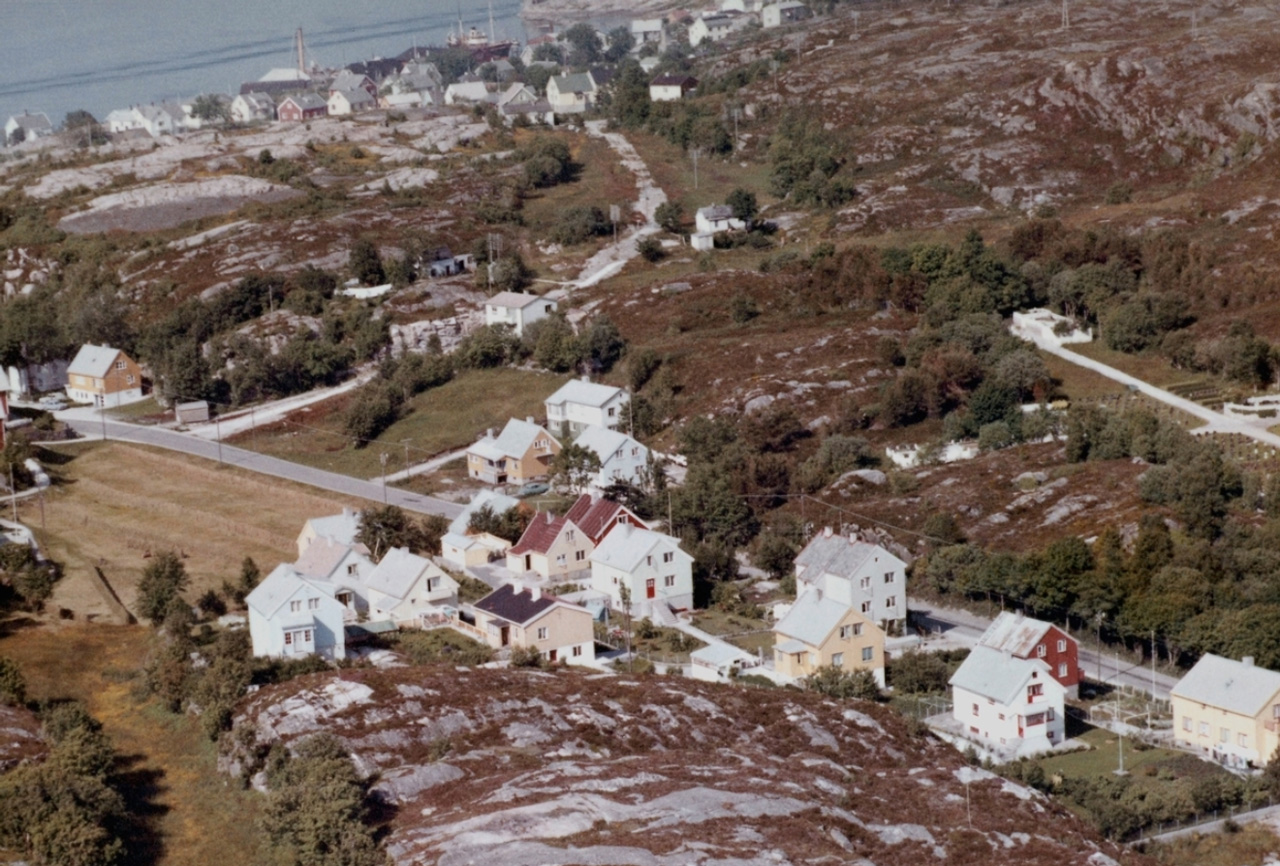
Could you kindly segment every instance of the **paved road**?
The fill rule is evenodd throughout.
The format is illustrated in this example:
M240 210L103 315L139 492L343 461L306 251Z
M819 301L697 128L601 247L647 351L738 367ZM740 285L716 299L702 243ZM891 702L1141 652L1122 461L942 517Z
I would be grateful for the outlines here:
M295 463L224 444L219 447L218 443L163 428L147 427L107 420L105 426L107 439L149 445L222 462L252 471L297 482L333 492L380 502L385 501L416 513L441 515L451 520L463 511L462 505L389 487L385 488L381 484ZM82 413L59 413L60 418L87 439L102 439L103 423L99 417L87 417Z
M940 631L947 640L955 645L973 647L992 620L968 611L944 607L921 600L908 598L908 605L915 619L930 629ZM1135 664L1127 657L1118 658L1113 654L1102 654L1082 645L1079 650L1079 662L1083 673L1090 678L1099 679L1110 684L1126 686L1148 693L1152 692L1153 675L1149 667ZM1156 671L1154 696L1161 700L1168 700L1170 691L1178 679Z

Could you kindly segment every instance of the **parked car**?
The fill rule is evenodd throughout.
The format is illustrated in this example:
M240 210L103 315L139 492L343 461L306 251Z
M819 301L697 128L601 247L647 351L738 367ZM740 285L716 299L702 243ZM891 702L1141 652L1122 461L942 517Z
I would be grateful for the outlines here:
M542 482L527 482L519 488L515 495L518 498L524 498L543 494L549 492L549 484Z
M46 411L53 412L60 411L67 408L68 404L65 399L59 396L52 395L41 398L38 404L40 408Z

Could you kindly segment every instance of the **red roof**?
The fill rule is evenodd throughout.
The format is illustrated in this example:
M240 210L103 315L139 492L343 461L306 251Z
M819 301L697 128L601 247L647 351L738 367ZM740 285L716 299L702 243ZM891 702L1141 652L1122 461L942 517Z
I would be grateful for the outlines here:
M549 512L537 512L515 546L508 551L509 554L522 554L527 552L546 553L566 523L566 517L556 517Z
M603 498L594 498L588 494L583 494L568 511L565 519L571 522L588 536L594 544L598 545L611 528L620 522L627 522L639 528L645 528L645 524L635 515L619 503Z

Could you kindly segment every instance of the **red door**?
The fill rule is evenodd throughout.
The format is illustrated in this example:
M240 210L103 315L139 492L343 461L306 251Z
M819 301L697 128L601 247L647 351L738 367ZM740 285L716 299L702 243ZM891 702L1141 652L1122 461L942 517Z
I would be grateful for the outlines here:
M655 579L646 579L646 599L654 599L656 595L656 584Z

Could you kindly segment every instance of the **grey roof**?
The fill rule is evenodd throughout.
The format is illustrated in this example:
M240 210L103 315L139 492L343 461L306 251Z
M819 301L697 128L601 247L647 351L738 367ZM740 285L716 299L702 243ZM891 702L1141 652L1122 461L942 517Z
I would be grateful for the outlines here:
M592 93L596 91L596 84L589 73L571 73L551 77L548 83L549 88L554 81L557 91L563 93Z
M628 449L631 443L640 447L645 448L631 437L616 430L595 425L587 426L573 443L577 446L584 448L594 453L599 457L602 464L607 462L619 449Z
M353 509L345 508L340 514L311 518L307 521L317 536L331 539L343 545L355 545L360 525L360 514Z
M1004 611L997 617L979 639L980 644L995 649L1009 652L1016 656L1027 657L1033 653L1035 648L1052 626L1050 623L1027 617L1023 614Z
M324 582L305 578L298 574L290 564L280 564L246 597L245 602L249 608L268 618L272 617L286 601L290 598L301 588L310 587L330 597L334 595L333 587Z
M510 419L495 440L486 436L469 447L469 451L491 459L498 459L506 457L523 457L539 436L546 436L547 440L555 440L541 425L518 419Z
M950 679L949 684L980 696L990 698L1007 707L1020 697L1024 686L1034 673L1044 674L1043 682L1054 682L1051 670L1046 663L1038 659L1023 659L1004 652L980 645L975 647Z
M97 378L102 378L106 376L116 358L120 354L119 350L110 347L85 344L80 349L68 368L68 373Z
M301 109L308 110L323 108L327 108L327 101L318 94L309 92L293 94L281 101L281 105L286 101L291 101Z
M1280 673L1248 663L1206 653L1171 690L1171 695L1255 718L1280 692Z
M755 662L755 657L741 649L728 644L718 643L713 643L691 653L691 662L700 662L705 665L717 668L739 662Z
M345 559L354 551L363 558L367 555L367 549L362 545L355 547L323 536L313 540L292 567L301 575L323 579L328 579Z
M906 567L904 562L880 546L834 533L827 535L825 530L813 538L796 557L795 564L813 575L825 572L844 577L851 576L867 562L877 557L889 568Z
M733 218L733 210L729 205L709 205L697 210L696 215L713 221L729 219Z
M331 91L345 91L359 89L364 89L364 84L366 80L370 80L366 75L353 72L347 69L343 69L339 73L333 80L330 85Z
M548 405L560 405L566 403L572 403L600 408L604 406L624 391L619 387L594 383L575 379L564 384L544 402Z
M535 599L531 590L525 591L511 584L506 584L473 604L474 608L517 624L524 624L543 615L548 610L558 604L571 608L577 607L546 593L541 593L539 598Z
M358 87L354 89L336 91L330 96L342 96L351 106L374 103L377 100L365 90Z
M611 529L590 556L591 562L610 566L627 573L633 572L644 558L656 548L660 547L673 550L677 556L692 560L691 556L680 549L678 539L652 530L635 527L628 523L622 523Z
M774 632L800 641L809 647L817 647L822 644L850 610L850 606L839 602L811 588L799 596L789 611L774 627Z
M485 303L492 306L520 309L527 307L542 299L542 296L530 293L503 291L487 299Z
M39 133L52 132L52 125L47 115L39 112L35 113L25 112L23 114L11 116L10 120L16 122L16 124L26 132L35 132Z
M448 532L464 536L467 534L471 515L488 505L496 514L502 514L519 505L519 500L493 490L483 489L474 495L470 502L463 510L449 525Z
M425 575L437 577L447 577L444 572L428 560L405 549L397 547L389 550L375 569L364 582L367 588L401 600L405 598L419 579Z

